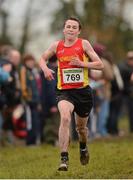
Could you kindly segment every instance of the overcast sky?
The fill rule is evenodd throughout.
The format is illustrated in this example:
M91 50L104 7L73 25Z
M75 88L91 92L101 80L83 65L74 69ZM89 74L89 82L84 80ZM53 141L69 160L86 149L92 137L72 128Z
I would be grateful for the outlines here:
M45 6L40 8L43 14L44 15L37 19L37 22L35 21L32 22L31 25L30 29L32 32L33 28L32 30L33 27L37 29L36 30L35 32L40 29L42 29L40 36L41 38L32 39L34 40L28 44L28 50L34 52L34 54L38 57L46 48L46 47L50 45L52 41L53 41L57 38L50 34L50 23L52 19L52 16L53 12L57 10L60 6L59 0L39 0L42 1L44 3L45 1ZM10 22L9 26L10 34L14 33L16 34L16 38L15 39L18 44L20 42L18 42L20 35L21 37L21 31L23 23L25 10L27 5L28 0L8 0L6 4L4 6L5 9L6 7L10 14ZM133 0L126 6L124 13L123 11L125 19L130 23L132 28L133 28ZM120 0L109 0L109 7L110 9L115 7L117 12L117 2ZM78 7L82 12L81 3L84 0L77 0ZM31 2L37 3L39 2L39 1L35 0ZM34 4L34 7L37 8L36 4ZM35 26L35 24L36 22L37 24L37 26ZM68 1L70 0L65 0Z
M38 36L38 37L33 39L28 45L28 50L32 53L36 55L38 57L46 48L46 47L50 45L52 41L53 41L57 38L55 36L50 34L50 23L52 19L52 15L59 7L60 9L60 4L58 0L40 0L40 2L42 1L46 3L45 6L40 8L42 12L40 13L42 14L44 14L37 18L37 21L33 19L30 25L30 30L32 35L34 35L33 33L35 32ZM9 12L9 32L10 36L14 36L14 41L15 39L16 44L19 44L19 39L21 36L21 30L23 25L25 12L27 4L29 0L12 0L10 1L6 1L10 3L5 3L3 7ZM34 3L35 10L37 8L36 3L38 3L39 0L37 1L35 0ZM15 33L16 35L15 37L14 35ZM37 34L38 32L39 34L39 35Z

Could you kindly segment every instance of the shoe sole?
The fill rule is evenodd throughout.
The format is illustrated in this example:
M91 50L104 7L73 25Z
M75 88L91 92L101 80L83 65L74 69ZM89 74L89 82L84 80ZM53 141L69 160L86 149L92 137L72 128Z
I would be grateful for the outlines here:
M68 171L68 168L66 164L61 164L59 168L58 167L58 171Z
M80 161L82 165L87 165L89 162L89 154L85 157L80 157Z

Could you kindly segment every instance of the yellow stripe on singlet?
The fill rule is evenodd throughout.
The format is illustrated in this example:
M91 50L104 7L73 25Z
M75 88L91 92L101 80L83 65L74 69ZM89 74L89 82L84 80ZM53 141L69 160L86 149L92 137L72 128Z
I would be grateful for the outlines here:
M84 68L84 82L83 87L87 86L89 83L88 70L88 68ZM84 62L88 62L89 60L89 59L84 53L83 56L83 60Z
M58 60L58 70L57 74L58 80L57 88L60 89L61 89L61 79L60 68L60 64Z

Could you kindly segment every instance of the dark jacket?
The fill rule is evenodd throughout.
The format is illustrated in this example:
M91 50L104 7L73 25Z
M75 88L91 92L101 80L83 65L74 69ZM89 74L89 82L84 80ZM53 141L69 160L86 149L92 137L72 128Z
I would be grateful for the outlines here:
M131 79L131 75L133 72L133 67L129 66L127 62L126 63L126 59L124 62L119 65L120 72L124 83L124 87L123 94L127 96L133 97L133 83L131 83L130 77Z
M56 93L55 88L56 90L57 79L56 75L57 69L56 67L52 66L52 64L48 63L48 67L54 71L55 79L51 81L49 81L44 77L44 73L42 72L41 71L42 87L42 94L41 98L43 110L45 114L46 115L50 114L49 113L50 108L57 105L56 100Z
M20 71L21 76L21 80L22 94L23 99L27 102L30 106L35 107L40 103L40 97L37 85L36 79L34 74L32 70L32 69L29 68L25 66L24 65L21 69L21 73Z

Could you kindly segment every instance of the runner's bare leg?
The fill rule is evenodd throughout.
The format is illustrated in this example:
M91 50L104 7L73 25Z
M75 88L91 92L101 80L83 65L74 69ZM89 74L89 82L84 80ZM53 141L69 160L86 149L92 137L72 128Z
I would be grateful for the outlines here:
M88 126L87 128L88 117L83 117L85 118L78 116L75 112L75 118L76 130L78 134L79 140L79 142L82 142L87 143L88 139Z
M59 135L59 144L61 152L68 152L69 141L70 135L70 129L71 115L74 109L74 105L71 103L65 100L63 100L58 103L58 107L60 114L60 120Z

